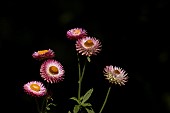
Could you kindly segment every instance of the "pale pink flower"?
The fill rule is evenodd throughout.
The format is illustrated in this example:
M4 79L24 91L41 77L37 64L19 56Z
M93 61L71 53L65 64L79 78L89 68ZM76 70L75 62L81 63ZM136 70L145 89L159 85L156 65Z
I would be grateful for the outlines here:
M40 73L41 77L49 83L56 83L61 81L65 78L63 78L65 72L63 68L63 67L60 62L57 61L52 59L49 59L45 61L44 62L41 66L40 69Z
M127 82L128 78L127 74L122 68L114 66L114 68L111 64L110 66L107 66L105 67L103 73L104 71L104 76L105 76L108 81L109 79L109 82L113 84L114 82L114 84L125 85L125 82Z

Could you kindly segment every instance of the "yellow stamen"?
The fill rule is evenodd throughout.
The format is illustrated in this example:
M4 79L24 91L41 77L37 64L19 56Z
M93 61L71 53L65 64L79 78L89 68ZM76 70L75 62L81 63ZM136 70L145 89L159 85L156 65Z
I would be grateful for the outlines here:
M76 29L72 32L74 32L74 34L80 34L82 32L78 29Z
M42 50L37 52L39 53L37 54L44 54L48 52L50 50Z
M120 71L116 70L114 70L115 74L120 74Z
M40 86L36 84L31 84L30 87L31 89L38 92L39 90L40 92Z
M49 69L49 71L53 74L58 74L59 71L57 67L55 66L51 66Z
M83 44L87 47L90 47L94 45L93 41L92 40L88 40Z

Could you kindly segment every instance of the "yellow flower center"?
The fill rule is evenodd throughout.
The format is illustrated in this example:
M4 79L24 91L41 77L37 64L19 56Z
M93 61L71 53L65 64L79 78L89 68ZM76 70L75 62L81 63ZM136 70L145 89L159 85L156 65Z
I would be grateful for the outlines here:
M94 45L93 41L92 40L88 40L83 44L87 47L90 47Z
M36 84L31 84L30 87L31 89L38 92L39 90L40 92L40 86Z
M76 29L72 32L74 32L74 34L80 34L82 32L78 29Z
M120 71L116 70L114 70L115 75L116 74L120 74Z
M57 67L55 66L51 66L49 69L49 71L53 74L58 74L59 71Z
M42 55L43 54L47 53L49 51L47 50L40 50L42 51L38 51L38 54Z

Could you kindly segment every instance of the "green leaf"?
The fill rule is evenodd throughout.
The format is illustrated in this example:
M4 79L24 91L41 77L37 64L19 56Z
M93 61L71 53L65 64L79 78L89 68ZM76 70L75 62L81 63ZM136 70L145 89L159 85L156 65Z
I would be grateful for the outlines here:
M84 107L86 107L93 106L89 103L83 103L82 106Z
M75 97L73 97L69 98L75 101L79 104L80 103L78 99Z
M87 57L88 62L92 62L91 61L90 57Z
M47 106L46 109L49 110L50 110L50 107Z
M69 110L68 113L71 113Z
M80 99L80 101L83 100L83 96L81 96Z
M95 113L91 107L91 109L85 108L88 113Z
M46 106L46 110L50 110L50 107L48 106L56 106L56 104L50 103Z
M88 90L84 96L83 95L83 99L81 104L85 104L83 103L86 102L89 98L91 95L93 91L93 87L92 89Z
M52 103L50 103L46 106L56 106L56 104Z
M75 105L73 111L73 113L78 113L78 112L80 108L80 106L79 105Z

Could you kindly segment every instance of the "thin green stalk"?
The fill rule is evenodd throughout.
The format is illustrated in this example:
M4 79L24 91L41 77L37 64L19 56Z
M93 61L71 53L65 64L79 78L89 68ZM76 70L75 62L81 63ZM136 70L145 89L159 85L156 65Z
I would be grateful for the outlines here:
M39 113L41 113L39 106L39 104L37 98L35 98L37 108L38 112Z
M81 83L84 75L86 64L86 62L85 62L82 73L80 80Z
M107 94L105 98L104 102L101 108L99 113L102 113L103 108L104 108L108 98L111 88L111 86L110 86L107 92Z
M46 99L45 103L45 107L47 107L48 103L48 99L46 98L44 99ZM45 108L44 113L48 113L46 111L48 110Z
M81 81L79 81L79 85L78 92L78 99L80 103L80 101L81 89Z
M82 79L83 79L84 73L85 72L86 62L85 63L83 68L83 70L81 74L80 60L79 57L78 57L78 68L79 68L79 80L78 83L79 83L79 87L78 87L78 99L80 101L80 96L81 96L81 83L82 83ZM78 55L77 55L78 56Z
M45 105L47 98L46 100L47 96L47 94L43 99L41 109L41 113L43 113L44 109L44 103ZM48 91L49 83L47 83L47 93Z
M79 79L79 90L78 88L79 92L79 102L80 100L81 88L82 81L85 69L86 64L85 62L82 73Z
M78 92L78 99L80 102L81 89L81 82L80 84L81 73L80 60L78 56L78 55L77 53L78 65L79 74L79 78L78 85L79 83Z

